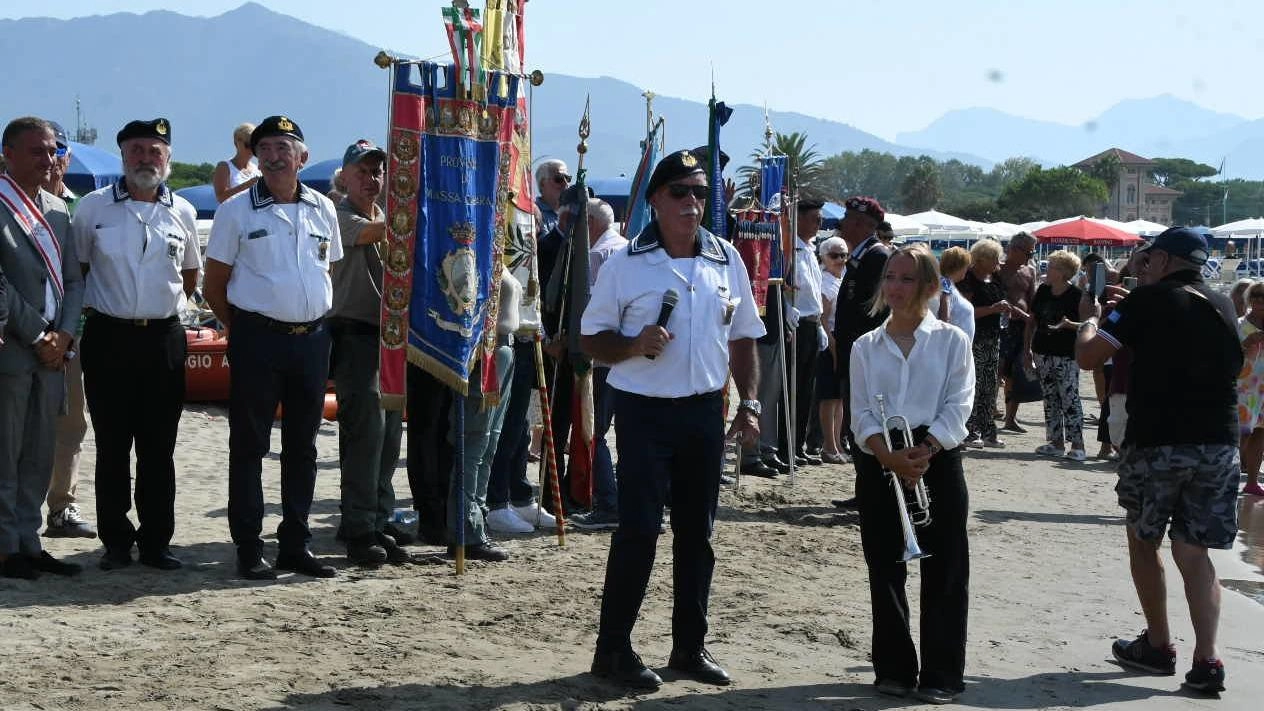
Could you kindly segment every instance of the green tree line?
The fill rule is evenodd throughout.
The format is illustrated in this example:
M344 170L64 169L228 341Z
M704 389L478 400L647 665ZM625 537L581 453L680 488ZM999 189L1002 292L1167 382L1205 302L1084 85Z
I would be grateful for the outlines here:
M1064 166L1046 168L1026 157L1013 157L996 164L989 170L954 159L942 161L926 156L901 156L870 150L821 157L805 134L779 134L764 148L790 156L789 164L799 177L801 189L818 197L838 202L853 194L876 196L888 210L905 215L935 209L963 218L988 222L1003 221L1016 223L1102 213L1118 178L1119 161L1112 153L1086 171ZM1264 214L1264 181L1234 180L1210 183L1217 169L1185 158L1156 158L1150 177L1154 183L1184 192L1173 205L1173 224L1216 224ZM748 193L759 182L755 161L738 171L738 184Z

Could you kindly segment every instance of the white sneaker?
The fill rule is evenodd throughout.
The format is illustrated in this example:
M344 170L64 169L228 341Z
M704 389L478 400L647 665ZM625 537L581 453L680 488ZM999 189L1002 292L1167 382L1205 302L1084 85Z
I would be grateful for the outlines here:
M493 533L501 535L514 535L530 533L534 531L534 526L520 518L510 507L491 509L486 518L486 524Z
M537 520L539 529L549 530L556 527L556 518L550 513L540 508L538 502L532 501L530 504L522 506L513 506L511 510L522 520L532 527L533 531L537 526Z

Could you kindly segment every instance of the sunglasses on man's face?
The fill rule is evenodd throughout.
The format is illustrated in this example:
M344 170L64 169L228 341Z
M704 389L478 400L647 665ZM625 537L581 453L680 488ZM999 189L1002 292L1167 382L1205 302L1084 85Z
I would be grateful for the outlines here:
M568 185L571 181L571 176L562 173L558 173L553 176L552 180L555 184L560 185Z
M68 148L64 146L57 146L55 152L55 156L59 158L65 156L68 152Z
M667 187L669 195L675 199L680 199L691 194L695 198L699 200L705 200L709 194L709 187L706 185L690 185L678 184L669 184Z

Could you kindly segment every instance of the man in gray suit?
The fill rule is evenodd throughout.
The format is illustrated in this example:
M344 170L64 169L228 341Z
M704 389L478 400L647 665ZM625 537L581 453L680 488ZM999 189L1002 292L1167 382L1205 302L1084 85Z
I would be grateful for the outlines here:
M9 315L0 349L0 572L6 577L34 579L43 571L67 576L79 572L80 566L59 561L42 549L39 536L41 509L50 479L56 415L64 402L64 369L67 358L74 357L71 348L81 311L84 284L73 241L69 237L69 215L64 201L40 188L49 177L57 149L54 133L48 121L26 116L9 122L0 139L7 170L0 177L0 270L7 276Z

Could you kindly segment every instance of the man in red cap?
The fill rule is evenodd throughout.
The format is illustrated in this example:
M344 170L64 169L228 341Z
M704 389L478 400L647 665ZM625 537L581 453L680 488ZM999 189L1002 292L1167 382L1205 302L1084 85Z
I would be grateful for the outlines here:
M885 320L887 313L885 309L877 314L871 314L870 307L881 281L886 262L893 250L878 238L876 231L885 218L885 211L875 197L857 196L845 201L846 214L838 227L838 232L847 244L850 251L836 302L834 334L836 343L836 372L839 378L843 402L850 400L850 354L852 346L859 337L877 327ZM853 450L856 446L852 436L850 408L845 408L843 428L845 435ZM855 497L845 500L834 500L834 505L845 508L854 508L857 504Z

